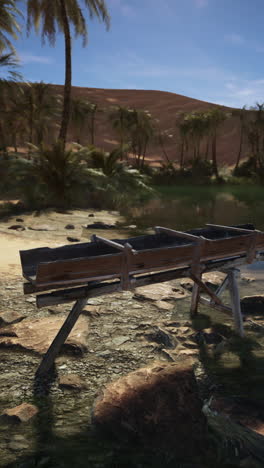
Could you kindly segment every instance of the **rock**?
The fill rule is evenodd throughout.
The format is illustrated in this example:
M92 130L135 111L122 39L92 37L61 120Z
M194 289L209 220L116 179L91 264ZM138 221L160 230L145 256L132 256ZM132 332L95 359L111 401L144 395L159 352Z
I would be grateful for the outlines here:
M193 281L188 278L182 278L180 282L180 286L188 290L188 291L192 291L193 285Z
M97 427L109 432L110 435L122 440L123 436L126 440L131 438L134 443L137 439L145 447L157 445L161 449L175 450L179 459L189 459L193 462L194 457L204 449L206 429L206 421L202 411L202 403L198 395L198 390L192 367L193 360L186 359L184 364L180 363L157 363L150 367L142 368L123 377L109 384L104 391L101 397L96 400L93 411L93 421Z
M185 340L183 345L185 348L192 349L197 349L197 344L191 340L190 339L186 339L188 340Z
M193 357L198 355L199 351L196 349L181 349L180 351L179 349L178 355L181 356L193 356Z
M74 230L75 228L76 227L72 224L67 224L65 227L65 229L70 230Z
M89 214L88 217L94 217L96 215L92 214Z
M209 328L210 329L205 329L199 332L192 336L196 343L201 344L199 343L214 344L218 344L222 342L224 338L223 336Z
M46 353L51 343L64 322L66 317L58 316L51 316L43 318L26 319L19 323L0 329L0 346L19 347L42 354ZM74 327L67 340L63 348L68 348L78 352L82 352L87 349L88 327L88 321L85 317L81 316Z
M87 385L85 381L79 376L75 374L68 374L59 377L59 386L62 387L70 389L79 390L87 389Z
M130 340L130 337L128 336L117 336L119 337L115 337L112 339L112 343L116 346L119 346L126 342Z
M207 286L211 287L214 289L221 285L226 276L226 274L221 272L206 272L208 273L204 273L202 277L204 282Z
M169 303L165 301L161 300L162 301L157 301L155 304L155 306L162 310L168 311L173 309L174 308L174 304Z
M162 345L166 348L175 348L176 344L175 339L168 333L157 326L153 326L153 330L150 332L145 333L145 337L148 341L155 342Z
M27 228L30 230L37 231L53 231L57 230L55 228L45 224L41 225L35 225L32 227Z
M25 221L21 218L17 218L16 221L16 222L20 223Z
M24 231L25 229L26 228L22 225L18 224L17 225L13 225L8 227L8 229L20 231Z
M86 228L93 229L116 229L116 226L111 224L109 224L102 222L99 221L92 224L87 225Z
M19 313L15 311L8 310L4 312L0 312L0 326L7 325L19 322L26 318L24 317L26 316L19 314Z
M26 403L22 403L22 404L13 408L4 410L4 411L1 416L2 416L9 419L14 422L26 422L36 415L38 413L38 409L36 406Z
M68 236L67 239L69 242L80 242L80 239L73 237Z
M183 288L173 286L169 283L162 283L158 284L139 287L135 289L135 298L139 300L162 301L167 301L184 298L187 294Z
M100 316L100 307L91 305L86 305L84 310L82 311L82 315L83 314L92 318L96 318Z
M241 303L241 309L244 314L248 315L252 314L253 315L257 313L259 314L263 314L264 312L264 295L256 295L252 296L246 296L242 298Z
M253 276L250 276L245 274L241 274L241 280L246 282L249 283L250 283L256 280L257 279Z

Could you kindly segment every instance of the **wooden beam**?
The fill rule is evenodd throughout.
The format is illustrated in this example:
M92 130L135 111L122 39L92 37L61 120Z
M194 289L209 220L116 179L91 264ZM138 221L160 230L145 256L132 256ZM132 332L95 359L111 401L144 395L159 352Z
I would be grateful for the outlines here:
M169 235L171 235L177 237L185 238L192 241L192 242L195 241L199 240L201 237L191 234L186 232L178 231L171 229L159 226L157 226L154 228L157 233L163 232Z
M207 293L216 304L222 305L222 302L216 294L205 284L195 275L192 273L190 273L190 278L202 289Z
M103 237L93 234L91 237L91 241L94 242L101 242L112 247L122 251L126 250L125 249L125 245L129 246L131 250L134 253L136 253L136 250L133 250L131 245L128 243L127 243L124 245L120 244L115 241L107 239Z
M199 301L199 303L217 310L226 314L230 316L232 316L232 309L229 307L223 304L218 304L211 302L211 300L202 296L200 296Z
M244 233L251 234L255 232L257 230L252 230L248 229L235 227L229 226L220 225L212 224L208 224L207 222L206 226L211 227L215 229L219 229L224 230Z
M56 358L62 346L65 342L70 333L74 326L87 302L88 297L77 300L72 309L58 333L51 344L48 350L44 356L40 365L36 373L36 377L41 377L47 374L53 365Z

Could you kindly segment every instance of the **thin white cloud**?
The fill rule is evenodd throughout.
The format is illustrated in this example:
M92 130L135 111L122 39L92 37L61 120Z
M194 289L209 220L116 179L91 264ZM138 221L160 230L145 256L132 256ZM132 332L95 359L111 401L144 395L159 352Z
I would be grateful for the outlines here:
M134 8L125 0L109 0L109 4L114 8L119 9L119 10L122 15L126 17L131 18L136 16L136 12Z
M195 6L198 8L203 8L207 6L208 6L209 2L209 0L194 0Z
M244 45L246 42L244 38L239 34L235 33L233 33L225 35L225 40L230 43L234 45Z
M46 56L36 55L28 53L20 53L19 56L22 64L29 64L33 63L46 65L50 65L55 62L54 61L52 57Z

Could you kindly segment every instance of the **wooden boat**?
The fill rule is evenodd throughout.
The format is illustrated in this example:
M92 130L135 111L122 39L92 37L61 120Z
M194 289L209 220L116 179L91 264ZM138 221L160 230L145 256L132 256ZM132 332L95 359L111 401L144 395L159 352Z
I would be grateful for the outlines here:
M97 236L92 236L92 242L64 246L57 248L40 248L20 251L23 277L33 285L36 291L51 290L69 286L75 286L108 279L121 278L122 289L128 289L130 277L150 272L169 270L174 268L216 262L216 270L218 261L234 259L239 256L249 263L253 261L256 252L264 251L264 232L257 231L251 223L237 226L228 226L208 225L204 228L194 229L183 232L156 226L154 234L134 237L127 239L118 239L110 240Z

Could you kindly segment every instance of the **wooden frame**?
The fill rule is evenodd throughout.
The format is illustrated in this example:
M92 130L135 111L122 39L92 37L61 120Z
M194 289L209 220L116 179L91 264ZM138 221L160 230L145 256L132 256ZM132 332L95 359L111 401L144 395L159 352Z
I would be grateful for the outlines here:
M229 314L233 314L235 329L240 336L244 335L237 279L238 273L237 267L247 262L254 262L258 253L259 259L264 258L264 233L252 229L214 225L208 225L209 229L220 230L237 233L226 238L210 239L202 235L205 230L193 230L196 232L183 232L157 226L155 230L156 234L148 237L159 247L151 248L134 248L138 244L138 240L147 236L125 240L109 240L99 236L92 236L92 242L74 246L67 246L56 249L43 248L20 252L23 274L29 282L24 284L24 294L37 293L37 308L76 301L71 311L43 359L36 376L42 376L49 372L59 351L69 334L86 304L88 297L94 297L134 288L145 285L163 282L182 277L190 277L194 282L191 303L191 316L197 313L199 302ZM202 280L202 274L209 271L223 270L227 271L227 276L216 292L212 291ZM225 306L219 297L227 286L230 292L232 307ZM210 299L201 296L201 291L209 295ZM168 238L170 244L166 244Z

